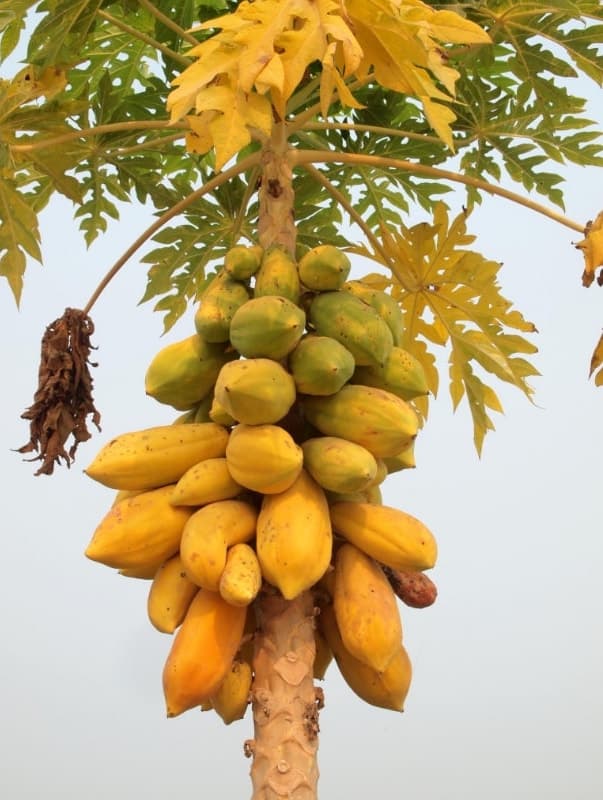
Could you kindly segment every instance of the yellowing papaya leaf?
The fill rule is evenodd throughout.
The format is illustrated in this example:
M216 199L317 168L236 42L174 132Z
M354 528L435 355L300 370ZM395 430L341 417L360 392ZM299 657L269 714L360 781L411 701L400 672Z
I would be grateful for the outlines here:
M440 202L435 209L432 223L420 223L412 227L382 228L379 248L372 252L362 246L354 248L355 252L373 259L390 271L389 290L399 303L404 315L405 329L401 345L415 355L424 366L430 390L435 396L438 386L434 376L433 345L449 349L450 393L454 409L466 396L472 416L476 449L480 453L486 433L494 428L489 412L503 412L499 398L485 379L489 374L518 388L530 399L533 391L527 380L539 373L523 355L533 355L538 348L521 333L535 333L536 329L500 292L498 277L501 265L468 248L475 238L467 233L467 214L463 212L449 221L447 207Z
M585 228L585 238L576 244L575 247L581 250L583 254L585 262L585 268L582 277L582 284L587 287L591 285L595 278L595 273L598 267L603 267L603 211L598 214L595 220L588 223ZM603 271L597 279L598 284L603 286Z
M457 118L450 109L433 101L449 102L454 96L455 84L460 74L449 65L443 44L489 44L491 39L482 28L453 11L437 11L419 0L346 0L346 9L364 56L357 73L367 77L373 70L376 80L385 88L417 96L422 102L428 121L440 138L452 149L451 123ZM437 86L438 81L445 91Z
M289 99L303 80L309 67L318 62L322 64L320 91L321 113L326 116L335 95L344 106L360 108L346 82L350 78L373 79L390 89L416 96L422 102L427 119L440 138L452 149L451 126L456 117L449 107L459 73L448 64L444 45L451 43L489 43L489 37L480 27L452 11L437 11L418 0L244 0L232 12L202 23L197 29L218 31L190 50L188 55L195 59L175 80L167 102L172 121L179 120L194 108L199 114L210 107L202 95L214 92L216 86L225 86L247 98L247 109L252 108L256 96L264 96L272 106L277 118L285 119ZM246 114L239 99L237 112L231 112L220 103L221 116L208 125L206 131L229 129L233 138L228 151L248 140L249 128L245 120ZM224 142L214 139L214 145L224 150ZM194 147L193 136L187 140Z
M589 377L595 376L594 381L596 386L603 386L603 334L599 340L592 354L590 365Z

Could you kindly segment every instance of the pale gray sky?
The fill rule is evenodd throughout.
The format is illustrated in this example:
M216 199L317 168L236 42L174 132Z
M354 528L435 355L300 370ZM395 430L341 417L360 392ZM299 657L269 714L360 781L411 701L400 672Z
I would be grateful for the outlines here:
M440 589L436 606L425 610L402 609L406 642L415 674L404 715L375 709L356 698L331 667L327 673L319 755L321 800L362 800L375 796L398 796L413 800L599 800L603 795L601 752L603 721L603 663L601 579L603 560L600 488L603 392L587 381L588 362L602 325L603 289L581 287L582 256L571 247L578 236L548 220L497 199L487 199L471 218L470 229L481 236L474 247L506 264L502 274L505 293L540 329L536 407L512 390L501 389L506 415L496 419L497 431L487 437L481 462L474 453L467 407L452 415L445 380L429 421L417 443L418 469L388 479L384 500L421 518L439 538L440 558L433 575ZM147 582L130 580L84 558L83 551L113 495L81 474L101 445L117 433L172 421L175 413L145 397L143 381L148 362L161 346L193 332L192 312L163 340L161 321L148 306L136 307L145 283L145 266L134 260L108 289L93 313L99 367L94 372L96 401L103 415L103 432L81 447L74 467L34 479L34 467L11 450L28 440L27 424L19 418L36 385L40 335L66 306L81 307L106 269L150 220L140 211L112 228L109 236L86 253L79 242L68 205L60 202L42 218L46 267L31 264L19 313L4 285L0 286L4 364L0 461L4 508L4 572L0 585L0 607L5 611L3 656L0 660L1 708L0 795L7 800L154 800L181 795L226 800L250 797L249 764L243 756L243 741L252 736L251 716L226 728L216 716L192 711L170 721L165 718L160 676L171 638L155 631L146 618ZM600 172L574 169L566 193L570 217L586 221L603 208Z

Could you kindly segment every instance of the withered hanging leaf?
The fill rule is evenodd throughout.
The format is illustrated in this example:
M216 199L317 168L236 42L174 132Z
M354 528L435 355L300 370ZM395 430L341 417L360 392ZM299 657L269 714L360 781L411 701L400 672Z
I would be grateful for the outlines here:
M60 464L62 459L69 467L73 460L79 443L88 440L91 435L87 427L87 417L91 415L93 424L100 430L100 415L93 402L92 391L93 383L89 367L97 365L89 360L91 346L90 337L94 331L93 321L81 310L67 308L62 316L47 327L42 340L38 387L34 396L34 403L20 416L30 421L30 441L17 450L21 453L38 452L32 461L41 460L42 464L35 474L52 474L55 464ZM70 436L74 440L67 452L66 445Z

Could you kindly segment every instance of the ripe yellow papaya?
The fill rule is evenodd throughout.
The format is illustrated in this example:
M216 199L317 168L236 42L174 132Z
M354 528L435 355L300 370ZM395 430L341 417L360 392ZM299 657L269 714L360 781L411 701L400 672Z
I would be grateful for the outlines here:
M323 489L339 493L352 493L361 491L371 484L375 477L377 470L377 463L373 455L365 448L348 440L339 437L321 436L308 439L301 445L304 458L304 467Z
M164 562L157 564L144 565L142 567L126 568L118 570L119 574L125 577L146 580L152 580L157 572Z
M330 511L333 528L346 539L372 558L394 569L422 571L433 567L437 558L437 546L434 536L424 524L414 517L396 508L369 503L340 502L331 505Z
M223 598L233 605L247 606L252 602L260 591L262 580L261 568L256 554L253 548L244 542L234 545L228 549L226 563L219 582L219 591Z
M111 488L129 490L147 490L176 482L186 470L203 459L224 456L228 439L228 431L220 425L210 423L159 426L119 435L104 446L85 471L89 477Z
M303 337L289 355L288 365L296 386L298 393L322 396L334 394L352 377L355 367L354 356L334 338L310 334Z
M391 331L394 345L399 347L404 331L404 321L402 311L400 306L396 299L386 292L376 289L368 285L361 280L353 280L345 283L342 288L362 300L373 308L386 323Z
M250 299L250 291L245 284L234 279L227 272L220 272L203 293L194 316L194 324L197 332L204 341L212 343L221 343L229 341L231 321L237 310Z
M347 543L338 548L335 558L335 571L333 605L338 629L347 650L356 658L379 672L383 672L397 652L402 639L402 626L396 598L392 588L382 569L370 558L352 544Z
M342 290L322 293L315 296L310 305L309 312L310 323L318 334L336 339L351 352L357 365L383 365L389 356L393 346L393 337L388 326L372 307L348 292Z
M373 478L367 486L366 488L371 489L375 487L379 487L388 476L389 474L387 466L385 460L381 458L375 459L376 463L376 472Z
M256 273L260 266L264 249L258 245L235 245L228 250L225 256L224 265L225 271L233 278L240 281L245 281L249 279Z
M240 484L253 491L269 494L279 493L289 488L298 477L302 468L303 460L302 450L287 431L277 425L248 425L240 424L232 430L226 450L227 466L233 478Z
M189 468L182 476L174 487L169 501L174 505L200 506L221 500L234 498L243 491L243 487L233 479L228 469L225 457L206 459Z
M282 493L264 496L257 523L256 550L264 578L279 589L286 599L291 600L316 583L324 574L329 567L332 549L332 536L328 505L323 490L303 469L294 483Z
M301 401L304 412L310 423L322 433L328 436L338 436L363 446L376 457L382 458L395 455L410 445L417 434L419 425L417 416L411 407L404 401L391 393L376 388L353 384L347 384L335 394L326 397L304 396Z
M319 292L340 289L346 280L351 268L351 262L347 255L340 249L330 244L324 244L315 247L305 253L298 262L298 269L301 283L310 290Z
M290 255L281 248L273 247L264 252L259 270L255 273L254 296L259 297L267 295L276 295L286 298L295 304L299 302L301 291L297 265Z
M246 608L229 605L218 593L201 589L196 594L175 637L163 670L163 686L168 717L173 717L205 702L216 692L229 671L241 640L246 619Z
M236 424L236 420L228 413L214 395L212 401L209 413L210 419L215 422L226 427L231 427Z
M222 365L238 356L221 344L208 343L196 333L186 339L170 344L160 350L151 361L145 376L145 392L161 403L170 405L179 410L187 410L194 406L211 391Z
M399 347L394 347L383 367L369 366L357 367L352 380L356 383L372 386L386 390L406 401L429 394L429 388L424 370L420 362L409 352Z
M173 486L170 485L136 495L125 499L111 508L97 527L84 554L90 559L118 569L145 568L159 565L178 551L181 536L186 523L194 509L172 506L169 501Z
M147 614L152 625L160 632L172 634L181 623L199 587L188 579L179 555L175 555L163 564L156 573L151 584L147 600Z
M282 360L292 351L299 341L305 329L305 312L287 298L274 295L264 295L252 299L240 306L234 315L230 327L230 343L244 358L270 358L276 360Z
M399 453L383 459L387 467L389 475L402 470L416 467L416 463L414 449L414 441L410 446L406 448Z
M215 397L226 412L239 422L254 425L275 423L286 415L296 399L295 383L291 375L277 362L267 358L254 358L230 362L224 366L217 377L215 388Z
M366 702L372 705L395 711L403 711L405 700L409 690L412 676L412 668L407 652L401 643L385 670L380 672L360 661L350 654L340 636L332 605L322 606L319 618L319 626L332 651L343 678L354 693Z
M243 718L250 701L250 695L252 680L252 668L246 661L235 660L218 689L210 698L212 706L226 725Z
M180 544L180 556L188 578L203 589L218 592L220 580L226 563L228 547L238 543L250 541L255 534L258 511L250 504L240 500L222 500L204 506L190 516L182 532Z

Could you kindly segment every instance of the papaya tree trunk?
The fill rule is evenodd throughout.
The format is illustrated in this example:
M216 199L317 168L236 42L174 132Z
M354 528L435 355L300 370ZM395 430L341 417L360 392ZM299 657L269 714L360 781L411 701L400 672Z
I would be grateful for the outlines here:
M309 590L292 600L286 600L279 594L263 594L257 605L258 623L255 645L252 702L255 739L246 743L246 753L253 757L251 772L253 791L252 800L315 800L317 796L318 769L317 764L318 734L318 715L322 702L321 693L314 690L313 667L315 655L314 624L314 600Z
M307 590L293 600L287 600L275 591L263 591L256 602L257 626L254 649L254 677L251 694L254 725L254 739L245 742L245 753L252 758L251 775L253 790L252 800L315 800L317 796L318 715L322 702L322 693L314 687L313 670L315 656L314 621L315 607L312 592ZM261 180L259 190L259 242L265 250L277 245L294 257L296 237L292 172L287 159L288 148L285 123L276 124L270 141L263 147Z

